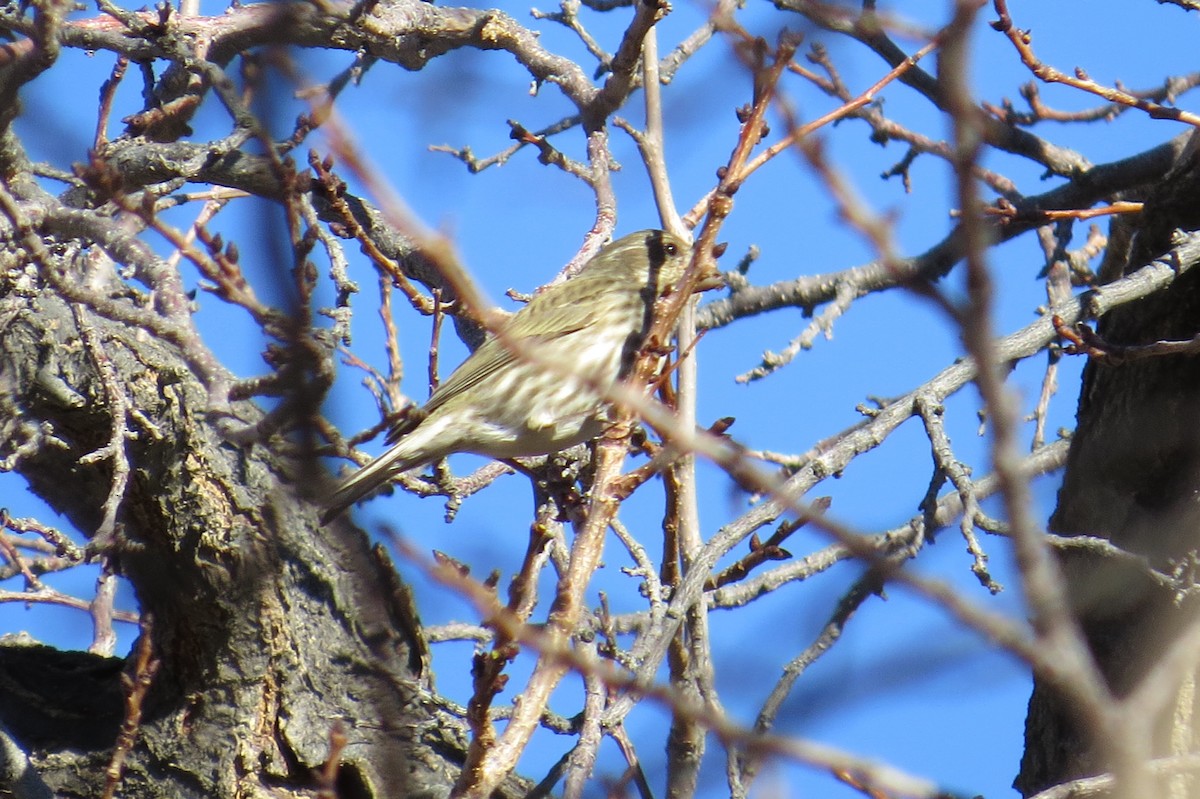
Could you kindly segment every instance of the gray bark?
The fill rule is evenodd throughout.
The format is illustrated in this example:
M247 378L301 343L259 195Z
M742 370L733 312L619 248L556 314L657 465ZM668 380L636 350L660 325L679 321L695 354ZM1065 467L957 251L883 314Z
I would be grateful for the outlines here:
M1104 558L1085 549L1068 549L1062 558L1071 598L1092 650L1115 695L1125 697L1180 631L1196 617L1196 601L1180 598L1192 576L1200 526L1200 359L1186 354L1112 362L1092 361L1085 368L1076 429L1051 529L1063 535L1097 535L1144 559L1141 565L1131 560ZM1171 231L1200 229L1200 167L1194 138L1165 179L1128 199L1145 199L1145 208L1134 224L1115 223L1101 277L1113 280L1170 250ZM1026 796L1068 780L1108 772L1094 737L1049 688L1036 681L1026 724L1026 748L1016 786ZM1107 342L1121 346L1190 339L1200 330L1200 273L1188 272L1169 289L1113 311L1101 321L1097 330ZM1181 685L1177 701L1154 720L1154 756L1160 757L1192 751L1195 733L1190 720L1196 717L1192 694ZM1147 567L1178 578L1178 589L1149 578ZM1194 784L1172 795L1200 796Z
M112 551L116 566L133 583L141 611L153 614L153 650L162 663L146 701L136 745L127 763L120 794L127 797L192 797L310 795L315 789L314 771L328 759L330 729L339 721L349 736L337 779L342 797L443 796L452 784L463 743L462 730L433 704L418 623L387 557L347 523L319 528L313 508L295 485L312 467L280 441L237 446L218 434L208 412L208 396L175 347L139 329L98 315L85 306L84 319L97 330L127 398L146 420L131 418L127 450L132 472ZM112 427L105 392L67 301L41 279L44 270L11 245L3 254L0 303L0 407L4 456L23 449L17 468L39 494L82 530L94 530L112 478L108 459L81 466L79 458L103 445ZM122 714L121 661L11 641L0 646L0 723L58 796L99 796ZM60 242L54 250L68 276L82 279L78 243ZM232 409L246 423L260 418L256 408L244 403Z

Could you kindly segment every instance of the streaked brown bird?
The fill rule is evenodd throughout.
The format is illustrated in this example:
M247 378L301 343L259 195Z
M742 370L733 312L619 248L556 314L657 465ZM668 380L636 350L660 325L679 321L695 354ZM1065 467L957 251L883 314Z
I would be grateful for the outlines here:
M390 449L344 481L327 500L323 524L395 476L459 451L499 458L546 455L597 437L605 429L607 404L602 393L626 375L649 329L655 301L675 288L690 261L689 245L662 230L645 230L625 236L603 248L574 278L545 289L514 315L435 390L423 408L407 416L389 435ZM697 292L722 285L716 270L701 276Z

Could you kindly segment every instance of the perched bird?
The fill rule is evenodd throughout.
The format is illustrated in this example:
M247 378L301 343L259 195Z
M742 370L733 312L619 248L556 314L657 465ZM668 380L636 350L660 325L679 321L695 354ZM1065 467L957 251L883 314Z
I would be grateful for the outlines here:
M500 458L549 454L596 437L605 429L607 405L600 392L625 377L648 331L656 299L671 292L690 262L690 247L664 231L646 230L625 236L603 248L574 278L546 288L515 314L435 390L423 408L409 415L389 433L390 449L344 481L328 499L322 521L327 522L350 505L399 474L459 451ZM721 278L715 271L701 276L697 292L721 285Z

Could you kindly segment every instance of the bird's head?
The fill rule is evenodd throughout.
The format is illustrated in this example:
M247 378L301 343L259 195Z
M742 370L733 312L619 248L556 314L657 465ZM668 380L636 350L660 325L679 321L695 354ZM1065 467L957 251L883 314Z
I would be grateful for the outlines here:
M678 285L692 260L692 247L676 236L661 230L643 230L623 237L604 248L585 268L584 272L607 273L611 279L625 281L629 284L642 286L659 296L665 296ZM716 268L710 262L694 288L698 292L722 286L724 282Z

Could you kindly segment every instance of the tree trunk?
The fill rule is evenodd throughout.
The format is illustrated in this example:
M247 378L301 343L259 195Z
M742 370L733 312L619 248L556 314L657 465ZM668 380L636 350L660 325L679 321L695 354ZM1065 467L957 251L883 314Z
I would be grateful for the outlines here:
M1115 695L1126 696L1185 626L1195 622L1196 602L1183 599L1181 589L1192 583L1200 518L1200 359L1188 354L1134 359L1092 359L1085 368L1077 424L1051 530L1066 536L1098 536L1141 559L1107 557L1093 548L1066 548L1061 557L1072 601L1091 648ZM1169 176L1145 193L1145 207L1133 223L1115 222L1101 276L1103 282L1116 279L1169 251L1172 231L1200 228L1200 163L1194 136ZM1110 771L1092 737L1050 689L1036 680L1026 723L1026 750L1015 786L1026 796L1065 781ZM1188 271L1163 292L1115 310L1101 321L1098 330L1104 341L1117 346L1190 339L1200 331L1200 271ZM1194 750L1194 693L1184 681L1174 702L1155 719L1153 745L1156 758ZM1197 786L1173 780L1171 796L1198 796ZM1150 569L1175 579L1156 580Z
M119 791L125 797L314 796L321 786L317 773L329 757L331 732L340 724L348 739L335 772L340 797L444 796L453 782L466 738L461 726L433 703L426 651L412 606L386 555L346 522L321 528L311 505L294 487L312 462L283 455L297 446L277 440L240 446L217 434L204 388L177 347L138 327L114 321L65 300L46 275L52 267L66 280L92 281L100 273L75 241L57 241L36 260L12 246L0 252L0 416L4 451L37 492L81 530L96 530L114 473L111 457L81 465L79 458L106 445L113 428L112 413L126 414L130 434L124 442L131 471L125 503L110 550L114 563L133 585L142 612L153 615L152 650L161 663L142 708L141 722ZM14 740L57 796L100 796L124 710L121 661L9 640L0 647L0 737ZM110 407L99 363L112 366L110 376L143 416ZM253 424L262 417L256 407L244 403L231 409L241 422ZM0 775L14 768L12 747L0 746ZM85 345L79 324L92 330L103 355ZM150 301L113 295L115 304Z

